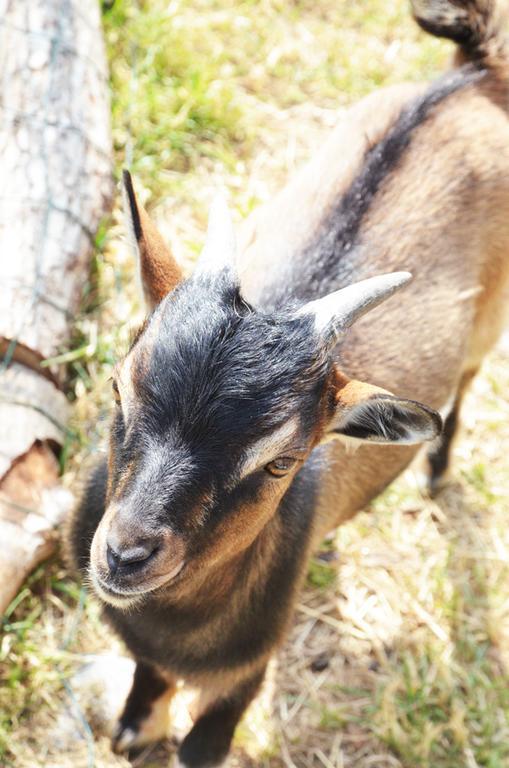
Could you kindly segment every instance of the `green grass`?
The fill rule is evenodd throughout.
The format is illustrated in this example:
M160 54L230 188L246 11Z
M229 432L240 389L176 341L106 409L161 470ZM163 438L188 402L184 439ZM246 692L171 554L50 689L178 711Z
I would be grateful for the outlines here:
M322 563L314 559L310 563L308 574L308 585L321 589L325 589L331 586L336 581L336 573L334 568L330 565L326 563Z
M269 684L238 732L234 766L248 767L244 752L255 754L254 764L271 768L333 765L360 768L505 768L509 763L509 538L507 522L507 479L509 468L509 407L504 399L509 383L509 356L506 350L494 356L466 407L467 426L458 445L454 485L433 502L421 496L409 474L395 484L367 511L340 529L333 544L341 553L339 563L313 559L291 636L271 673ZM199 251L212 189L227 186L238 219L270 196L299 162L308 156L342 107L384 84L430 78L443 67L451 48L418 32L404 1L282 0L118 0L103 16L112 85L112 124L117 175L126 163L131 165L141 195L186 267ZM90 756L61 750L46 758L48 728L69 699L63 683L79 665L82 653L118 648L99 617L94 601L85 600L58 557L31 577L3 619L0 641L0 764L31 768L37 765L90 765ZM97 450L105 439L111 397L109 379L114 361L125 349L138 307L131 260L123 244L119 211L117 207L97 236L96 251L71 347L61 351L74 407L70 434L62 456L66 482L76 487L87 456ZM127 766L97 737L94 760L97 766ZM148 755L145 765L167 765L168 753ZM323 655L329 665L314 673L312 662Z

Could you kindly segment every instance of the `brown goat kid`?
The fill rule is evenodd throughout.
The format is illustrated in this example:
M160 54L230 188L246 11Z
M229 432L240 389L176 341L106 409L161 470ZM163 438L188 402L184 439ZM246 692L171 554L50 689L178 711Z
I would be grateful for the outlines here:
M497 6L489 0L414 0L414 12L423 29L458 42L457 68L430 86L405 86L383 90L354 106L318 156L272 203L259 210L244 226L241 253L235 258L233 232L221 204L212 212L206 246L192 277L186 280L135 197L128 174L124 178L127 209L147 302L152 310L115 375L109 461L98 464L70 525L69 541L73 562L91 578L107 617L137 660L136 676L113 742L118 751L164 736L168 726L168 704L181 678L202 691L193 727L180 746L176 764L196 768L219 765L226 757L237 722L261 685L267 662L285 635L309 555L327 532L356 513L408 465L422 441L437 438L428 455L433 488L443 477L463 391L502 329L509 288L509 62ZM408 269L414 278L398 296L374 308L409 281ZM345 450L345 440L355 442L355 452ZM446 419L442 438L440 415Z

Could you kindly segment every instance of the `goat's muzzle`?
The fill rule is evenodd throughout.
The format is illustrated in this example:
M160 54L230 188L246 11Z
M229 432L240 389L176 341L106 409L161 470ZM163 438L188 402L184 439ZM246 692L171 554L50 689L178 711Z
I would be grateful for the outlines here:
M103 601L119 607L127 607L146 595L174 580L183 569L185 557L185 547L181 537L167 529L158 531L144 529L132 520L127 523L110 505L97 529L92 542L90 560L90 577L95 590Z

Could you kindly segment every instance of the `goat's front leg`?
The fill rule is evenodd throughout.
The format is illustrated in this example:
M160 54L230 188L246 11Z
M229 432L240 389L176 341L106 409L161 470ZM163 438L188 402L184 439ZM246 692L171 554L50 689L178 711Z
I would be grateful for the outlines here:
M226 692L211 701L208 696L208 702L196 721L193 727L181 744L173 768L214 768L222 764L228 754L235 729L244 712L256 694L264 678L265 668L255 675L232 690Z
M169 704L176 691L176 681L148 663L138 662L135 671L132 686L112 739L113 750L118 753L142 746L166 737L169 726Z

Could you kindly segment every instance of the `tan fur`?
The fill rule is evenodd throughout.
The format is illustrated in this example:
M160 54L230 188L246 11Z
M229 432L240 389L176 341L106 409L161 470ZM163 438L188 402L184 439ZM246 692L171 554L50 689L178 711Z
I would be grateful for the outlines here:
M145 719L139 733L139 737L136 746L141 746L155 741L168 735L170 724L169 706L176 692L176 686L174 682L167 689L152 705L149 717Z
M171 724L169 707L177 689L176 685L174 681L169 681L168 688L156 699L151 704L149 715L143 719L137 731L127 729L115 743L115 751L118 753L140 748L164 738L168 736Z
M335 370L335 379L334 384L336 388L335 400L340 409L349 409L363 401L375 395L383 393L387 394L387 390L380 388L368 383L349 379L337 368Z
M209 621L186 634L186 649L189 653L199 655L203 650L204 639L219 636L224 632L223 624L225 619L223 611L214 611L215 606L221 606L226 598L229 604L228 621L234 620L242 606L245 595L250 593L255 588L263 589L266 577L266 563L277 557L276 544L282 523L278 518L272 518L262 529L257 538L256 547L257 558L249 570L243 569L242 551L235 558L230 551L226 556L222 546L240 547L245 545L239 541L238 531L228 532L225 525L217 536L217 556L221 555L221 559L213 566L209 560L197 564L190 579L177 590L172 590L171 601L178 600L180 606L196 612L201 615L210 614ZM193 718L198 717L213 701L226 696L240 684L250 679L263 669L271 656L273 648L267 648L247 664L232 665L230 660L224 668L189 675L185 680L199 691L200 695L192 714ZM244 510L244 514L254 514L261 509L254 506L251 510ZM244 517L242 527L247 528L253 522ZM281 640L286 628L281 627ZM273 507L266 506L267 515ZM296 582L295 591L300 586ZM164 603L164 594L160 599ZM237 588L242 583L242 590ZM303 571L306 565L303 561Z
M145 210L138 201L135 194L130 174L124 170L122 185L125 212L131 244L137 256L140 280L146 302L149 308L153 308L170 292L174 289L182 279L182 271L164 241L162 237Z
M505 323L509 301L509 125L507 114L507 62L503 71L448 98L416 132L397 169L383 186L362 225L362 242L371 255L356 280L395 270L409 270L415 280L398 296L362 318L350 331L341 350L341 367L349 377L370 381L402 397L418 400L438 409L454 395L466 371L477 369L483 357L496 342ZM335 196L348 187L360 166L367 145L384 135L418 86L379 90L348 111L332 138L302 173L268 206L259 210L244 232L243 291L255 303L262 288L258 276L276 274L282 264L297 254ZM363 445L352 455L337 441L318 447L330 471L325 473L318 503L319 513L316 542L329 530L355 514L408 465L418 448Z
M129 407L135 401L137 384L149 365L152 349L156 342L162 315L155 313L150 323L143 326L142 338L121 362L115 366L114 376L118 386L122 410L127 424L129 424Z
M423 85L404 84L387 88L369 95L347 110L325 144L314 156L269 203L257 209L244 224L239 234L239 257L238 268L245 297L256 305L262 286L259 276L277 271L278 265L292 259L292 254L300 248L314 232L327 211L348 188L358 172L366 152L380 140L397 117L405 103L424 89Z
M144 209L139 206L140 218L143 234L139 241L141 273L142 282L146 291L148 301L155 305L182 280L182 272Z

